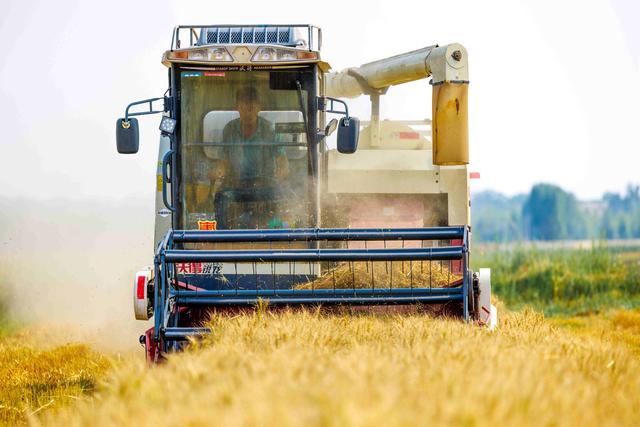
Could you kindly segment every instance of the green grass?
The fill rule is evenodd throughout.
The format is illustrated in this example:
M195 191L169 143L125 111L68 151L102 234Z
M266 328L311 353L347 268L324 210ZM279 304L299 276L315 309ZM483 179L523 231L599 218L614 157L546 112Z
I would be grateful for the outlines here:
M475 269L483 266L492 267L492 291L511 308L518 309L525 305L530 305L548 315L570 315L581 313L598 312L607 308L631 308L640 306L640 256L636 257L608 250L605 246L591 249L567 249L541 250L534 248L518 248L508 251L474 252L472 258Z

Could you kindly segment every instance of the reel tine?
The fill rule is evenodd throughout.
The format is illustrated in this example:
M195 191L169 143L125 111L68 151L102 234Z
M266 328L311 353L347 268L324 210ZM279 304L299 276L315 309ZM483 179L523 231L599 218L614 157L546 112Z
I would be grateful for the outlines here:
M352 286L355 291L356 286L355 275L355 267L354 262L350 262L350 266L352 275Z
M331 270L332 272L333 288L334 294L336 289L335 271L335 264Z
M371 273L372 289L375 289L374 269L374 261L371 261Z
M272 288L275 295L276 289L276 277L275 272L276 270L274 261L273 263L272 261L270 267L271 271L272 283ZM269 249L272 249L273 247L273 242L271 241L269 241Z
M234 264L235 278L236 276L235 285L235 289L236 295L238 295L239 285L238 267L238 263L236 261Z
M429 263L429 287L431 290L432 286L432 267L433 261L430 260ZM432 248L430 248L429 253L432 254Z
M295 274L295 263L292 263L290 260L289 265L289 275L292 276ZM292 243L290 240L288 243L289 249L291 249ZM293 274L292 271L292 264L293 266Z
M255 278L255 281L256 289L259 289L259 284L257 272L257 263L253 261L252 266L253 274Z
M276 289L276 267L276 263L272 261L271 265L272 281L274 293L275 293Z
M312 264L313 263L309 262L309 272L310 272L312 277L314 276L313 271ZM311 284L312 292L315 292L315 280L312 280Z
M412 262L410 259L409 263L410 273L410 284L412 291L413 289L413 269Z
M367 245L367 241L365 239L364 244L364 248L367 249L368 249ZM369 266L368 262L365 262L366 270L368 273L368 266Z

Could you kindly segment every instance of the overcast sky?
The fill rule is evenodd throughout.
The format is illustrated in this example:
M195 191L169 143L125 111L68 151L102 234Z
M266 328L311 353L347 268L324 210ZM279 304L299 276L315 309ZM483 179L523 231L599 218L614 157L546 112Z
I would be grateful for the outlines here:
M584 198L597 198L605 191L622 191L628 182L640 183L640 25L640 3L636 0L563 1L559 0L427 2L327 1L323 2L261 1L224 2L218 1L99 1L3 1L0 30L3 45L0 66L0 117L3 153L0 157L0 196L110 198L131 195L146 197L153 194L157 151L159 117L140 118L141 150L136 156L119 156L115 149L115 122L130 101L161 95L167 87L166 68L160 64L161 53L169 47L174 24L237 23L310 23L323 27L323 57L337 70L437 43L459 42L466 46L470 60L470 170L482 172L480 181L474 181L472 190L491 188L508 194L528 191L532 184L542 181L556 183ZM416 119L430 116L430 91L426 80L412 86L391 88L382 112L391 119ZM362 113L361 103L353 108Z

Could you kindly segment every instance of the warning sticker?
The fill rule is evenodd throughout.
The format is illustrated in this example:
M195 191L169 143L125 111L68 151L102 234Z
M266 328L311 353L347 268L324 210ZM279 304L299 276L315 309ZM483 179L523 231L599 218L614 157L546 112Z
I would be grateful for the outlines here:
M215 220L199 220L197 221L198 225L198 229L201 230L216 230L217 228L217 221Z
M420 138L420 134L418 132L400 131L402 132L398 132L398 135L399 139L418 139Z

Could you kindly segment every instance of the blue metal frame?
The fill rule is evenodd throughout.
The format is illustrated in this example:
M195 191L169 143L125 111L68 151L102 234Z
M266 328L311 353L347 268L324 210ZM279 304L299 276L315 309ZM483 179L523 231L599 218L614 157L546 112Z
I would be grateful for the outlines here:
M373 241L406 240L463 240L467 232L465 226L449 226L447 227L412 228L395 229L393 228L363 229L342 228L330 229L315 228L249 230L220 230L210 231L188 230L178 230L172 231L172 238L176 243L229 242L241 243L264 242L304 242L325 240L330 241Z
M442 304L450 302L462 302L464 319L469 321L468 295L471 277L468 267L468 226L454 226L450 227L388 229L320 229L234 230L200 231L194 230L170 230L158 247L155 258L154 310L155 316L154 337L156 341L172 342L207 333L207 328L186 328L168 324L171 313L182 307L218 307L251 306L267 299L270 305L376 305L403 304ZM340 261L344 262L379 261L410 261L458 260L462 262L462 286L442 288L422 287L401 288L385 287L339 289L238 289L216 290L186 290L175 285L176 277L174 263L185 262L239 262L258 263ZM204 249L200 250L182 249L184 243L233 243L347 241L399 241L460 240L462 245L408 248L342 249L323 249L315 247L310 249L256 249L220 250Z

